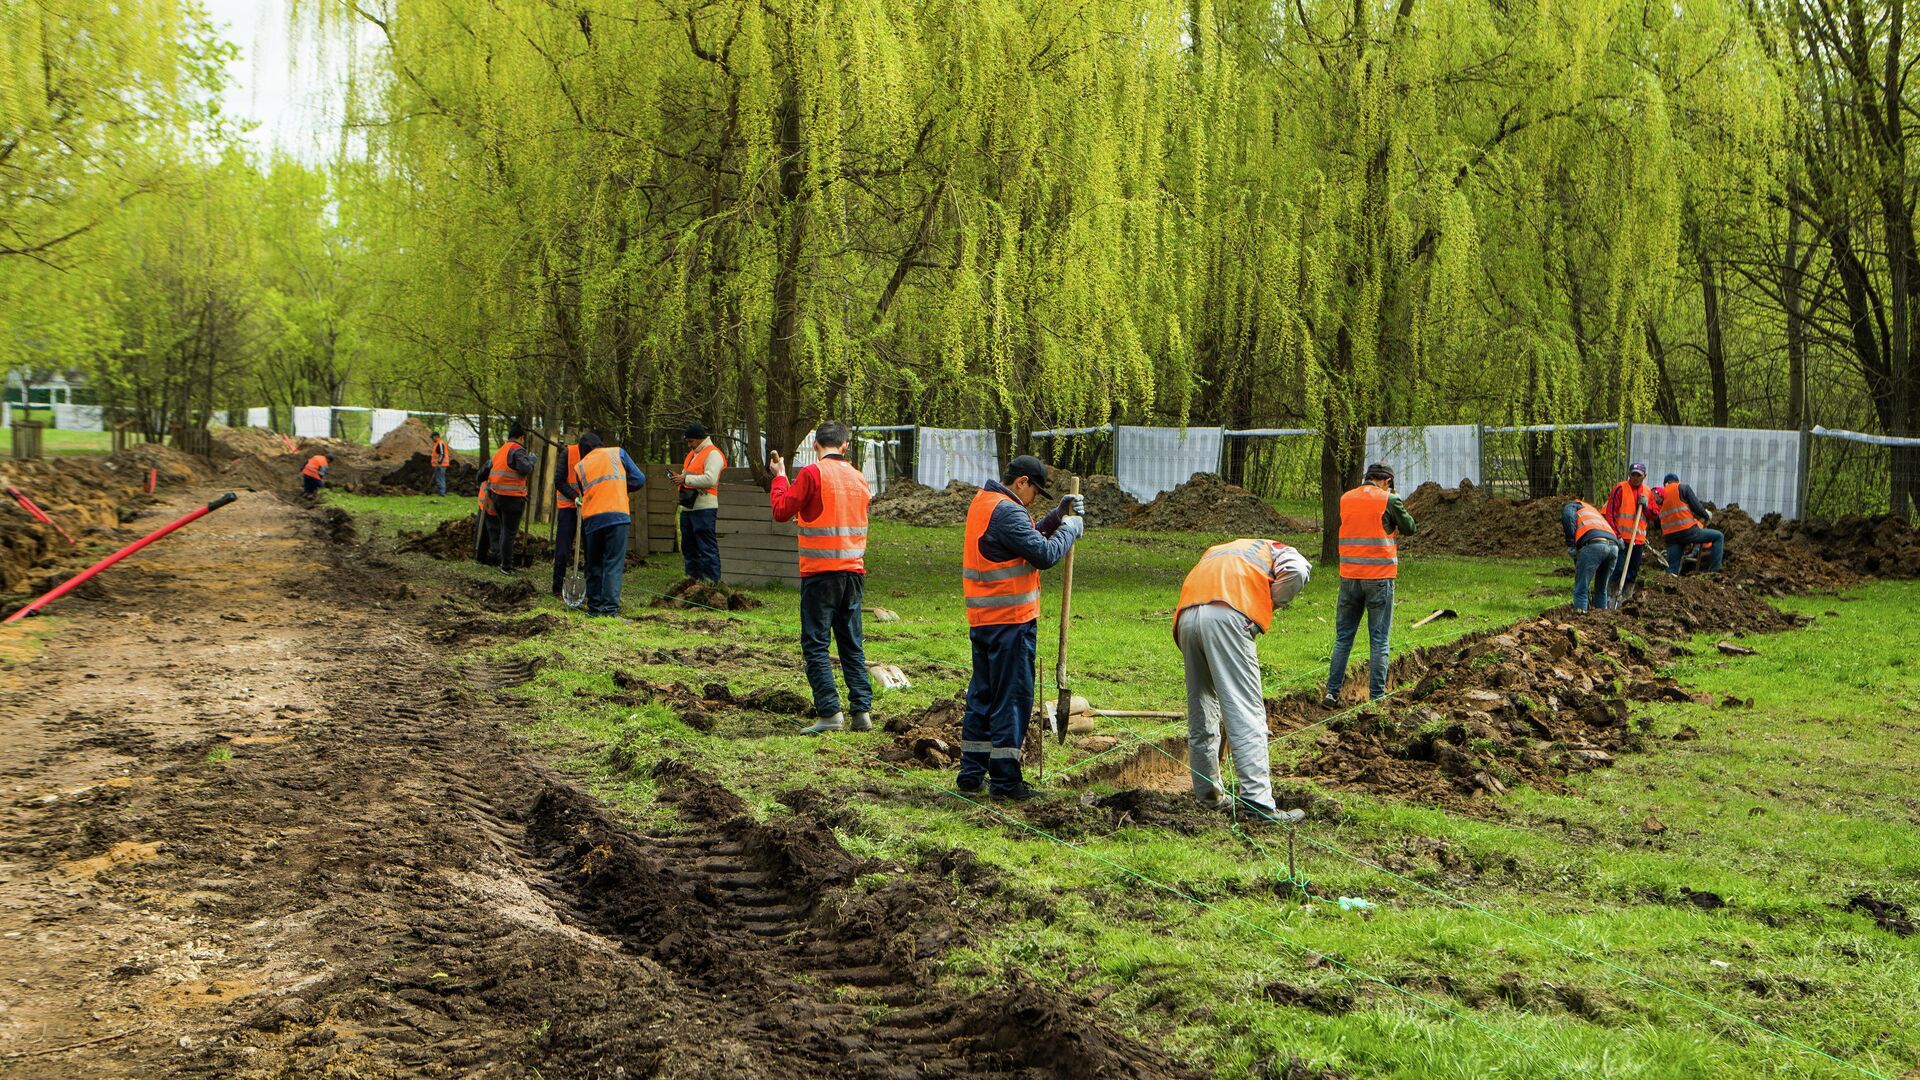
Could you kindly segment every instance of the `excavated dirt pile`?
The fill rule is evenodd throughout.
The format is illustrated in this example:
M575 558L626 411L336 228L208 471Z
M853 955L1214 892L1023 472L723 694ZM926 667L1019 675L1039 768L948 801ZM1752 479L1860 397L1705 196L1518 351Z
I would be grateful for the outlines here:
M1560 521L1567 497L1553 496L1517 501L1497 498L1469 482L1451 490L1429 481L1404 498L1418 532L1402 544L1407 551L1490 556L1566 558Z
M430 493L434 491L434 478L430 455L417 452L401 466L383 476L379 482L389 493L398 494ZM478 468L469 462L456 458L449 464L447 474L447 488L449 495L476 496L481 477Z
M65 457L54 460L0 462L0 482L17 488L78 542L70 546L55 528L37 522L10 497L0 493L0 596L12 597L52 587L64 571L96 560L90 542L105 539L127 541L136 537L119 531L119 526L152 501L145 490L149 467L158 471L161 490L192 481L207 469L207 463L158 444L143 444L109 458Z
M747 610L761 606L761 601L729 585L686 578L672 586L666 595L655 600L652 606L664 608L688 610L709 609L723 611Z
M1920 530L1891 515L1851 516L1831 521L1782 519L1778 514L1768 514L1757 522L1734 505L1716 516L1712 526L1728 533L1729 569L1753 556L1782 567L1782 575L1792 579L1798 566L1798 576L1813 579L1807 587L1835 587L1849 584L1853 576L1902 579L1920 578Z
M475 515L447 520L430 532L413 531L400 534L398 550L405 553L417 553L444 560L472 560L475 550ZM554 555L554 544L543 534L523 532L515 544L515 567L550 566Z
M1785 630L1801 623L1757 597L1719 581L1655 577L1623 611L1576 617L1566 608L1411 655L1399 669L1397 690L1374 709L1335 721L1293 773L1331 787L1448 804L1499 795L1518 782L1554 790L1567 775L1609 765L1617 754L1640 749L1645 736L1631 725L1633 704L1700 700L1657 667L1686 648L1682 640L1701 632L1737 635ZM1274 702L1275 726L1284 730L1327 715L1310 694Z
M873 499L870 505L870 517L920 526L938 527L962 524L978 488L955 481L940 491L908 480L894 480L885 492Z
M1277 534L1316 531L1319 524L1313 520L1282 515L1258 496L1224 480L1216 474L1200 473L1170 491L1164 492L1133 514L1126 523L1128 528L1153 531L1189 531L1222 532L1248 537L1271 537Z
M965 711L964 698L957 697L939 701L918 712L889 718L882 729L894 736L894 741L877 754L882 760L899 765L941 769L955 766L960 760L962 723Z

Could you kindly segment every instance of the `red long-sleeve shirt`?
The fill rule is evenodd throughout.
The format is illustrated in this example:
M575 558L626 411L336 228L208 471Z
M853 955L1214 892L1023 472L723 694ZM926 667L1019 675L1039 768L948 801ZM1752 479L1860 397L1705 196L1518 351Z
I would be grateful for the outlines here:
M1616 483L1611 491L1602 513L1617 535L1624 538L1632 529L1635 517L1636 505L1640 507L1643 522L1652 526L1657 533L1657 513L1651 509L1648 500L1650 489L1644 482L1636 489L1628 482Z
M820 493L819 471L817 465L810 464L798 470L791 483L783 476L774 476L770 490L770 500L775 521L788 521L801 514L810 518L818 517L824 509ZM830 454L825 457L847 460L843 454Z

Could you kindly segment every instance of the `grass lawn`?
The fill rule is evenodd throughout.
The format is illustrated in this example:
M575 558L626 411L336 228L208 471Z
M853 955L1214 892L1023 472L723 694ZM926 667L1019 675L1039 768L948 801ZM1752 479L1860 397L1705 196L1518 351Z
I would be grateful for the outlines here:
M41 433L43 453L50 455L87 454L106 454L112 451L112 432L98 432L74 431L46 427ZM25 410L16 408L11 411L12 418L37 420L43 422L51 422L51 411L45 409ZM13 439L11 426L0 425L0 456L11 455Z
M1903 1076L1920 1058L1920 938L1900 938L1841 906L1860 892L1920 909L1920 808L1911 779L1920 748L1920 632L1912 616L1920 583L1877 583L1844 596L1789 601L1817 619L1805 630L1753 640L1758 656L1723 658L1707 644L1673 672L1700 691L1755 700L1751 709L1661 704L1635 710L1662 737L1691 725L1697 741L1663 739L1557 794L1522 788L1475 816L1339 792L1343 816L1301 828L1301 872L1329 894L1368 899L1371 913L1289 898L1283 835L1218 829L1191 836L1136 825L1054 840L950 794L950 774L886 767L866 754L890 742L883 732L806 741L790 734L805 718L729 712L702 735L660 705L614 706L616 668L664 680L806 690L797 649L796 593L757 589L765 606L739 615L651 612L646 620L594 621L543 599L561 628L494 648L548 660L524 691L545 717L527 733L636 818L663 814L644 775L612 771L609 746L693 761L723 778L762 813L781 813L775 797L801 785L842 799L839 835L856 854L914 865L963 846L1000 871L1006 917L941 962L942 978L990 986L1013 968L1097 999L1111 1020L1227 1077L1281 1076L1294 1063L1370 1077ZM1077 555L1072 667L1074 689L1105 709L1183 708L1181 667L1169 636L1169 611L1184 573L1213 536L1094 531ZM955 559L959 531L875 523L866 604L898 612L898 622L866 621L869 658L902 664L915 686L878 696L877 720L923 706L963 688L968 653ZM1403 566L1394 649L1432 644L1560 604L1571 585L1550 562L1415 556ZM1334 581L1329 567L1260 643L1269 694L1314 686L1325 672ZM387 534L470 512L468 500L329 496ZM711 643L745 645L754 658L713 670L643 663L642 654ZM627 575L626 608L636 614L680 577L678 556L656 556ZM1058 574L1049 572L1040 648L1051 680ZM448 581L477 569L406 556L424 580ZM1102 721L1121 736L1182 731L1183 724ZM1411 631L1415 618L1443 605L1463 616ZM1726 905L1708 911L1683 890L1716 893ZM1276 773L1296 743L1275 742Z

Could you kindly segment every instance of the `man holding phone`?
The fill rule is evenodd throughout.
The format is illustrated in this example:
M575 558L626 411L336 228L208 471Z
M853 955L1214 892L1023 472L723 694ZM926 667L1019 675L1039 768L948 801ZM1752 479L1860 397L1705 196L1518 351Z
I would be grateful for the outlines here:
M1335 638L1328 680L1321 704L1329 708L1338 708L1348 662L1362 616L1367 618L1369 637L1369 697L1376 700L1386 693L1395 581L1397 577L1397 539L1415 534L1415 523L1394 490L1394 472L1383 462L1368 466L1363 483L1341 498L1338 545L1340 584L1336 605Z

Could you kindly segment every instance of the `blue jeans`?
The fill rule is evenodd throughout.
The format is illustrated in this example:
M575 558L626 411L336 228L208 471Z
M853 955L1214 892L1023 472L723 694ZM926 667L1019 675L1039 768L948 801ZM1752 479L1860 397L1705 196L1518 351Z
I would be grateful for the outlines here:
M1635 584L1643 560L1648 550L1645 544L1631 545L1628 556L1624 579L1620 579L1620 566L1616 563L1613 576L1610 580L1621 580L1623 584Z
M1362 616L1366 617L1369 634L1369 695L1375 700L1385 695L1387 682L1390 634L1394 601L1394 579L1361 579L1341 578L1336 605L1335 640L1326 693L1337 697L1345 682L1347 666Z
M1705 568L1708 572L1718 571L1722 566L1725 554L1725 538L1721 531L1695 525L1687 530L1666 536L1667 547L1666 554L1669 573L1679 574L1686 549L1689 545L1712 543L1712 550Z
M445 496L446 492L446 482L447 466L437 466L433 468L436 493L439 496Z
M552 594L557 597L561 594L563 583L574 554L575 536L579 522L577 506L556 509L554 556L552 580ZM583 541L582 548L584 561L585 550Z
M1021 750L1033 705L1037 622L1031 621L1018 624L971 627L972 666L962 730L962 750L958 784L964 788L975 787L986 777L995 793L1010 793L1022 783Z
M861 616L865 574L851 571L834 571L802 577L800 587L801 644L806 673L812 692L816 717L829 718L842 711L829 647L836 645L848 690L848 711L855 713L870 711L872 696L870 677L864 659Z
M1573 592L1573 605L1576 611L1584 612L1589 610L1591 593L1591 607L1604 610L1608 607L1610 586L1619 555L1619 545L1607 539L1588 541L1577 548L1575 556L1575 578Z
M685 577L717 583L721 578L720 554L717 539L717 508L700 510L682 510L680 516L681 541Z
M312 496L321 490L323 486L323 481L302 475L303 493L308 496Z
M586 588L586 609L589 615L615 615L619 613L629 535L629 525L616 522L586 533L582 539L583 574Z

